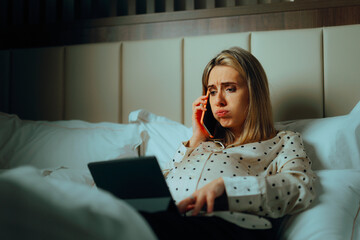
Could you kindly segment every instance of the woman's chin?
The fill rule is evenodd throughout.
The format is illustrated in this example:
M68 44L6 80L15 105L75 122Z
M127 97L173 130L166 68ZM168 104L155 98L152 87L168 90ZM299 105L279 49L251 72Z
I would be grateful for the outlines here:
M231 123L231 122L224 120L220 120L219 122L222 127L225 128L230 128L234 125L232 124Z

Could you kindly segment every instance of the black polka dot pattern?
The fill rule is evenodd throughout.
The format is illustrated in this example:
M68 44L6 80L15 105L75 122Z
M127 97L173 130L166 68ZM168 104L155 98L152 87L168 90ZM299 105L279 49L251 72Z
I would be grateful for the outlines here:
M235 216L241 214L246 215L245 212L268 217L280 217L295 210L306 208L314 199L313 183L314 175L311 169L311 160L306 156L300 135L289 131L280 131L275 138L242 145L232 145L224 149L217 143L210 141L200 145L195 149L186 148L182 144L169 163L169 171L166 180L175 201L178 202L217 178L223 177L229 201L229 214L237 219L245 219L241 226L249 228L265 228L271 224L259 216L255 220L248 217L240 218Z

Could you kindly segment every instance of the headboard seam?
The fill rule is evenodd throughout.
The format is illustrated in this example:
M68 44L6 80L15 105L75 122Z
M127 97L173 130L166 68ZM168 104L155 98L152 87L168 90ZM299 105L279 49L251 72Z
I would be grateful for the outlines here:
M63 46L63 74L62 78L63 84L63 92L62 97L63 95L62 103L63 101L62 112L62 118L65 119L66 111L66 93L65 95L66 87L66 55L67 51L65 46Z
M184 84L185 86L184 80L185 82L184 71L184 38L182 38L181 41L181 120L182 124L186 124L185 123L185 88Z
M323 110L322 117L325 117L326 113L325 112L325 88L324 90L325 84L325 71L324 64L325 66L324 60L325 62L324 50L325 52L324 45L324 26L321 30L321 52L322 50L321 54L322 60L321 59L322 67L322 93L323 97L322 102L322 106Z

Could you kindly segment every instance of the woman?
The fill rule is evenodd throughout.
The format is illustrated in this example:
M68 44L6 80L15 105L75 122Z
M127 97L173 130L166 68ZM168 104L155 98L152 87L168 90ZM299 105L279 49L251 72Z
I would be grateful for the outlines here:
M276 131L273 124L268 85L266 75L261 65L255 57L239 47L223 51L210 61L205 68L202 79L203 95L193 102L193 134L190 140L181 145L173 158L165 175L170 189L180 212L193 217L179 217L166 213L144 215L160 239L191 237L200 237L206 239L274 239L279 223L276 219L281 219L284 215L300 211L308 207L314 199L313 181L316 177L311 170L311 162L305 152L300 134L288 131ZM215 140L210 139L200 122L202 112L206 110L206 101L210 102L211 110L217 122ZM216 203L224 197L227 204L220 206L220 210L216 211ZM209 98L205 95L209 90Z

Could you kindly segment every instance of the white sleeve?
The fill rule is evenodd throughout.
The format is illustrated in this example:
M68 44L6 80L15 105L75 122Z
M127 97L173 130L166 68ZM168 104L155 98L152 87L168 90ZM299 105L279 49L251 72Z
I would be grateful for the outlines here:
M275 171L271 172L267 176L257 177L253 176L235 177L223 177L224 180L230 211L247 212L253 213L262 216L267 216L275 218L281 217L286 214L298 212L308 207L312 202L315 196L315 192L313 188L313 183L315 176L311 169L311 162L304 151L301 138L297 135L288 140L279 154L271 163L274 167Z

